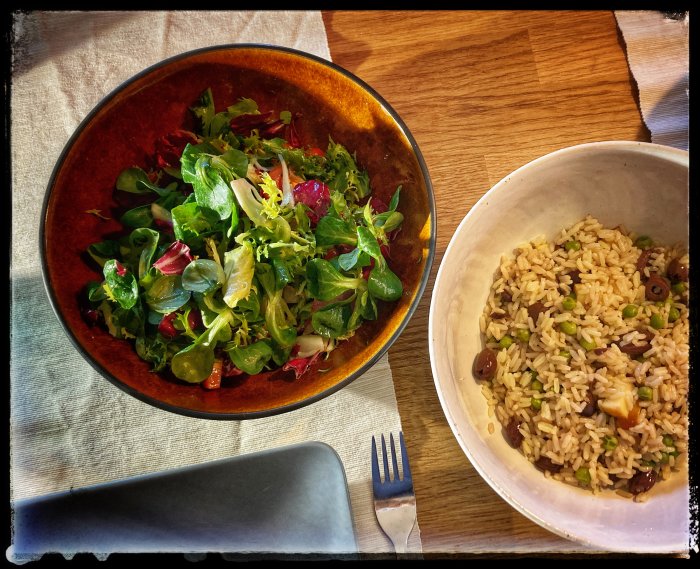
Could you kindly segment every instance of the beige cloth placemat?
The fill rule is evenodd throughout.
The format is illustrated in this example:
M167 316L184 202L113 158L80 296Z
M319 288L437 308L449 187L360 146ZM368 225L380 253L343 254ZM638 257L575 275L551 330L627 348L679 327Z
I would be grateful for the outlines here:
M628 62L639 89L640 105L643 118L650 131L652 142L685 150L689 148L689 13L668 15L656 10L615 11L616 20L625 40Z
M40 274L39 233L41 207L50 173L62 149L78 124L104 96L139 71L165 58L200 47L231 43L267 43L300 49L331 60L321 13L313 11L173 12L42 12L15 14L11 108L12 209L11 284L11 354L10 479L12 500L308 441L322 441L333 447L343 462L348 483L359 552L378 553L394 550L377 524L372 505L370 465L371 435L400 431L401 425L387 355L362 377L335 394L309 406L283 415L243 422L196 419L172 414L138 401L103 379L84 361L63 332L48 302ZM420 534L417 523L409 543L412 552L421 552Z

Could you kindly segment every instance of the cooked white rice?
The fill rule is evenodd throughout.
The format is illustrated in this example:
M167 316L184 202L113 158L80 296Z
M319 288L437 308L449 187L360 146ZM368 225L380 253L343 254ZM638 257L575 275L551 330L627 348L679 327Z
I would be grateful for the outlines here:
M664 247L654 245L647 266L638 272L636 265L642 250L634 245L637 236L619 227L610 230L589 216L564 231L551 243L541 236L516 248L513 255L504 255L479 324L486 346L496 352L497 370L491 381L482 380L482 391L504 429L513 420L523 438L519 450L547 476L597 492L606 489L643 501L645 491L631 493L627 482L639 472L657 471L656 484L686 466L688 437L687 409L689 337L687 292L672 291L665 302L646 301L644 281L654 272L665 276L669 262L676 257L687 265L689 256L680 246ZM647 343L644 333L650 336L650 348L641 357L624 353L616 343L638 345ZM538 301L544 304L547 310L534 322L526 309ZM664 327L656 329L649 324L654 313L663 316ZM629 304L639 306L635 317L623 317L622 310ZM558 327L564 322L576 324L575 334L566 334ZM577 302L569 310L561 305L573 291ZM555 473L541 467L544 456L552 462ZM566 250L565 242L578 241L580 250ZM568 272L580 273L580 284L573 284ZM499 342L506 336L514 339L507 349ZM605 450L612 445L609 436L618 439L616 448ZM679 319L668 322L671 310ZM585 407L589 399L594 399L586 414ZM533 399L539 400L539 409L533 408Z

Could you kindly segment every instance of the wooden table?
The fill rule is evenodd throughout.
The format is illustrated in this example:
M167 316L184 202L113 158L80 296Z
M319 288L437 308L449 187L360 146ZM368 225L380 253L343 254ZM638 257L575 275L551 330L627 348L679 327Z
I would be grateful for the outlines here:
M416 314L389 353L401 418L413 471L422 543L426 557L485 552L503 554L581 552L581 546L552 534L516 511L495 493L470 464L447 425L434 385L428 351L428 314L435 275L454 230L476 201L497 181L526 162L562 147L599 140L651 140L639 111L636 87L627 63L624 44L612 12L538 11L393 11L323 12L332 59L376 89L404 119L424 155L433 183L437 205L437 251L430 279Z

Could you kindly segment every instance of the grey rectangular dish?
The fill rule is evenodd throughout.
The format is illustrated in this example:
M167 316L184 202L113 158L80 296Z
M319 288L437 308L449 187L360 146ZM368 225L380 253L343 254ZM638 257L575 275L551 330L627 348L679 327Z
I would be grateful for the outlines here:
M274 557L301 554L327 558L356 556L357 550L345 472L336 451L324 443L310 442L254 453L15 502L13 506L13 555L16 559L48 553L70 554L84 552L102 555L116 553L188 553L263 554Z

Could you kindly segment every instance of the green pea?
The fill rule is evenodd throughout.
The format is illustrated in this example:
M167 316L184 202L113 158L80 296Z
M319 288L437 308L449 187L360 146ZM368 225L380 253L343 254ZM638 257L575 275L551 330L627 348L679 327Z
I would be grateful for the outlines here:
M585 485L589 485L591 481L591 477L589 469L585 467L579 467L575 472L575 476L579 483Z
M513 343L513 339L512 337L508 335L504 335L499 342L499 347L505 349L509 348Z
M661 454L661 458L660 462L663 464L667 464L669 461L669 454L665 452L662 452Z
M536 371L530 369L525 372L530 374L530 380L531 382L537 379L538 376Z
M665 327L666 323L663 316L659 313L656 313L651 316L650 320L650 324L652 328L657 329L657 330Z
M573 290L571 290L571 291L567 296L571 297L572 299L577 300L577 296L575 291Z
M639 399L644 401L648 401L652 400L653 396L653 391L650 387L646 386L640 386L637 391Z
M675 448L675 442L673 438L669 435L664 435L662 439L662 443L663 443L665 447L674 448Z
M543 390L543 383L536 379L531 382L530 387L531 389L540 392L544 391Z
M623 308L622 313L623 317L626 318L632 318L638 315L638 307L633 304L629 304Z
M575 240L570 240L572 241L567 241L564 245L565 249L568 251L577 251L581 249L581 244L580 242Z
M680 452L676 450L673 451L668 453L669 456L673 456L674 458L679 456L680 454Z
M531 408L538 411L541 409L542 403L541 399L538 399L533 397L532 399L531 397Z
M677 282L672 285L671 289L673 293L679 295L683 294L686 290L686 284L683 282Z
M571 297L572 296L566 296L562 302L562 307L566 310L573 310L576 306L576 300Z
M571 357L571 353L567 350L563 350L565 349L561 350L560 349L559 355L566 358L568 360L570 360L572 356Z
M654 245L653 241L650 237L646 235L642 235L637 238L635 242L635 246L641 249L647 249Z
M680 311L677 307L673 306L669 308L668 318L668 322L674 322L680 318Z
M614 450L618 445L618 441L617 437L613 436L605 436L603 440L603 448L606 450Z
M577 330L577 326L574 322L568 321L564 321L559 324L559 328L564 334L571 335L575 335Z
M515 334L517 339L522 342L528 342L530 338L531 334L529 330L527 329L518 329Z
M582 347L587 351L590 351L596 348L597 345L595 341L588 341L582 338L579 342Z

